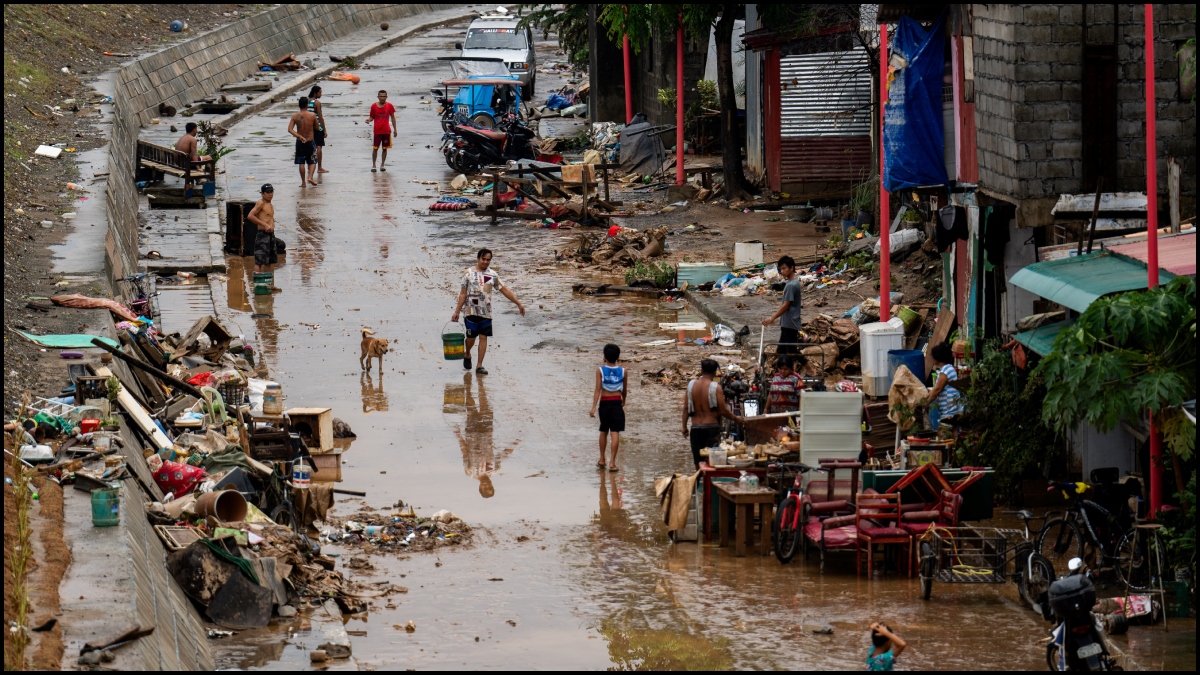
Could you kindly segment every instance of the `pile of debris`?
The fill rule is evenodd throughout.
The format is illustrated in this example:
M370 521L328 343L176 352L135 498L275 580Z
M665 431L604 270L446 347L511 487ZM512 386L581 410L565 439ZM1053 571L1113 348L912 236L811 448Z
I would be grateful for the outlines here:
M558 260L575 260L583 265L598 265L604 268L612 269L618 266L629 267L645 260L663 255L666 248L667 226L640 231L613 225L607 232L581 233L576 236L574 248L558 252Z
M258 69L261 71L286 71L299 70L305 67L298 61L293 53L289 53L284 56L271 63L258 62Z
M427 551L448 546L470 546L473 542L473 530L468 524L447 510L442 510L427 518L418 516L412 508L385 513L365 507L357 513L344 518L330 517L327 521L331 526L322 531L320 540L360 549L367 554L373 553Z
M802 326L801 341L818 344L801 349L802 353L809 361L807 371L815 376L820 374L822 363L824 372L839 375L858 375L861 371L861 364L859 354L859 327L849 318L834 319L827 314L819 314Z

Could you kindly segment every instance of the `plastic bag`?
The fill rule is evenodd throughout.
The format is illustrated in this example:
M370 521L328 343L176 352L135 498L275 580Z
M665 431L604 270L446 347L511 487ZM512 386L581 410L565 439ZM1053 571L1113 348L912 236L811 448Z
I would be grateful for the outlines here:
M722 324L717 324L713 330L713 336L720 345L728 347L734 345L736 338L735 332L730 328Z

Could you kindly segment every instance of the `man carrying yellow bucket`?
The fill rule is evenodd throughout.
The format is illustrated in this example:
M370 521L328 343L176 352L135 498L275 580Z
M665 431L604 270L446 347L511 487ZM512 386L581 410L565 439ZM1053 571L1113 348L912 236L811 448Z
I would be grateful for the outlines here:
M480 375L488 374L482 364L486 353L488 337L492 336L491 295L493 289L498 290L517 306L521 316L525 316L525 308L508 287L503 284L497 274L489 269L493 255L491 250L484 248L477 253L477 264L466 269L463 277L459 295L451 321L457 322L465 304L467 311L464 321L466 332L466 355L463 361L464 369L470 371L472 364L470 353L478 337L479 343L478 363L475 372Z

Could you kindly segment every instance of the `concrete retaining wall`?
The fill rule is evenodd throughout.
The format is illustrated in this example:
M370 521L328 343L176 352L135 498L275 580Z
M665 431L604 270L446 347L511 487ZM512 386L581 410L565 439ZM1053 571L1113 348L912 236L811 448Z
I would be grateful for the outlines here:
M118 292L114 280L137 272L137 216L138 200L134 178L138 129L156 116L160 102L180 108L218 90L221 85L242 80L256 70L258 61L272 61L289 52L302 53L376 23L458 6L449 4L303 4L281 6L212 31L140 59L123 67L117 74L113 98L114 117L110 147L107 201L106 273L111 286Z

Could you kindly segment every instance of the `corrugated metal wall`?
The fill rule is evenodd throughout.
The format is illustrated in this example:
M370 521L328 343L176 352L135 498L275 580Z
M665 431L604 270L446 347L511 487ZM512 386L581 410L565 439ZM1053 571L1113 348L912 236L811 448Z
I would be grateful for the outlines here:
M781 108L781 177L784 182L857 182L871 174L871 79L867 53L863 47L848 51L820 53L783 57L780 66Z

